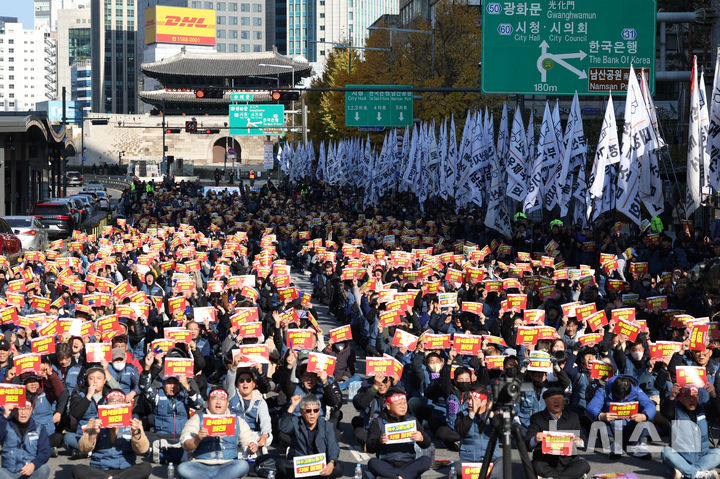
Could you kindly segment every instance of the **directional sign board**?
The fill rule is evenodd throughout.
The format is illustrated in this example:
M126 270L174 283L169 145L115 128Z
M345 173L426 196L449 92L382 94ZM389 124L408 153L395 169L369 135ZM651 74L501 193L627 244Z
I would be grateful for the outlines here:
M253 101L254 97L254 93L231 93L231 101L239 101L248 102Z
M264 135L263 127L284 127L284 105L280 104L241 104L239 105L229 105L229 122L231 135ZM253 128L241 128L243 127L255 127Z
M581 95L606 95L608 91L626 91L631 63L636 70L649 69L650 90L654 93L655 77L656 0L604 0L600 2L584 0L535 0L524 2L485 1L482 17L482 88L484 93L498 93L572 95L576 91Z
M362 127L378 126L385 127L399 127L412 125L413 119L413 91L360 91L364 88L384 88L388 89L401 88L412 88L412 85L345 85L346 88L356 88L356 91L345 91L345 126Z

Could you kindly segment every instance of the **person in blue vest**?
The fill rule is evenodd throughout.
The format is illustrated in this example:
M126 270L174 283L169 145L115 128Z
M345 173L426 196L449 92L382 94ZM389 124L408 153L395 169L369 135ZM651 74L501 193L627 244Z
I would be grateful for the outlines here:
M709 441L707 413L717 417L720 413L720 401L712 384L708 382L704 388L681 388L677 384L673 384L670 394L662 404L660 410L661 414L671 421L671 445L664 447L661 454L663 462L669 467L674 474L675 479L685 478L692 479L711 479L719 477L715 469L720 467L720 449L711 449Z
M59 407L57 398L64 395L64 388L61 382L57 376L52 376L41 385L43 379L34 373L27 373L22 375L18 378L26 388L26 398L33 406L33 418L35 422L43 426L51 440L53 448L59 446L62 441L62 436L54 434L56 429L56 424L60 422L62 413ZM64 404L67 402L65 398L62 402Z
M126 477L136 479L147 479L152 472L151 464L144 462L136 463L137 455L145 454L149 448L149 441L143 429L141 421L135 417L131 419L130 426L107 428L101 428L98 418L90 419L84 432L79 441L79 451L85 454L92 453L89 465L76 465L73 469L73 478L78 479L110 479L114 477ZM105 405L127 404L126 395L119 390L112 390L105 398Z
M272 441L272 422L267 403L256 386L256 372L250 368L236 368L235 363L229 368L225 380L225 388L228 392L230 409L247 423L251 430L255 432L258 437L257 444L261 449L269 446Z
M8 407L4 409L4 414L0 416L0 440L2 464L0 471L0 478L16 478L21 477L31 479L47 479L50 474L50 469L46 463L50 457L51 451L48 435L44 427L36 422L32 417L33 409L32 404L26 400L14 407Z
M416 458L415 443L421 448L428 448L431 444L431 439L429 435L424 433L421 423L408 413L407 397L400 389L391 389L385 403L385 410L372 423L368 432L366 447L367 453L376 453L377 457L369 459L368 468L374 475L389 478L417 479L432 466L432 459L427 454ZM386 432L386 425L404 422L415 420L415 430L411 436L412 442L388 443L388 436Z
M66 447L72 451L77 451L79 438L83 435L82 427L88 424L91 418L98 418L98 411L97 406L104 403L106 394L113 390L106 383L106 372L104 368L95 366L88 369L87 372L85 383L82 387L76 389L70 402L70 409L71 423L77 424L75 432L68 431L64 436L64 442ZM84 457L83 453L77 452L69 459L78 459Z
M112 348L112 362L111 367L107 369L110 375L107 379L110 386L122 390L129 402L133 402L136 395L140 392L139 387L139 382L140 374L136 366L127 362L127 357L125 349L118 347Z
M82 366L78 364L73 364L71 346L67 343L60 343L56 345L56 351L55 356L57 364L53 365L53 369L61 379L69 396L70 398L78 384L78 380L82 370Z
M227 392L221 388L216 388L209 392L206 410L198 412L186 423L181 433L181 440L183 447L188 453L191 459L180 464L177 469L178 475L184 479L212 479L239 478L249 473L249 465L247 461L238 458L238 448L242 449L243 454L257 454L258 446L255 435L244 420L236 416L235 434L231 436L219 437L209 436L209 431L203 425L203 418L206 414L219 415L233 414L228 409L229 400Z
M493 427L491 410L492 400L485 386L477 385L470 390L467 410L465 414L459 414L455 422L455 430L461 438L460 443L459 460L456 464L456 470L460 471L462 462L483 462ZM497 440L491 459L492 467L490 477L492 479L498 479L503 477L502 463L499 444Z
M180 434L190 416L190 409L200 410L205 404L198 387L193 378L189 379L183 376L175 377L163 376L161 389L155 386L150 371L154 358L153 353L149 353L145 359L145 368L140 377L140 389L144 397L152 407L153 411L155 432L148 434L151 442L153 462L180 462L183 452L179 444ZM177 443L178 447L167 447Z
M342 467L339 461L339 446L332 423L320 416L321 403L315 395L308 394L305 396L295 395L291 397L290 405L279 420L280 430L292 438L290 450L286 458L281 458L277 460L278 479L290 479L295 477L292 458L317 454L325 454L326 465L315 477L337 478L343 476ZM299 406L300 416L294 415L294 411Z

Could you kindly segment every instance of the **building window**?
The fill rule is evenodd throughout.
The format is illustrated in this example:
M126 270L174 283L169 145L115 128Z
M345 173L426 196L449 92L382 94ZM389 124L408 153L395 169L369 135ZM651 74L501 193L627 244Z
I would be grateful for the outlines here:
M226 38L226 31L224 30L218 30L217 33L217 38L222 38L222 39Z
M353 20L353 12L348 12L348 18L349 20Z
M209 1L206 1L205 4L205 9L213 9L213 2Z
M250 24L250 18L248 17L241 17L241 25L245 26L249 26Z
M241 3L241 12L250 12L250 4L248 3Z
M256 31L252 33L254 34L253 35L255 40L262 40L262 32L260 31Z
M228 16L229 21L229 25L238 25L238 21L237 17L233 16L229 17Z
M261 52L262 50L262 46L260 45L254 45L253 48L253 52Z
M244 39L249 39L249 33L251 32L246 31L242 31L241 34L241 38Z
M218 52L226 52L226 45L224 44L217 44L217 48Z
M323 18L324 20L325 16L325 13L320 13L319 16L319 18Z
M324 56L325 55L325 51L324 50L320 50L319 53L320 56Z
M256 26L262 26L262 18L260 17L253 17L253 25Z
M216 10L219 11L225 11L226 7L226 6L225 2L217 2L216 5Z
M233 53L237 53L238 51L238 49L237 44L230 44L228 45L229 49L229 52Z
M320 31L324 31L325 30L325 26L324 25L320 25L319 28Z
M250 52L250 46L246 44L242 44L244 45L241 45L241 51L244 52Z
M230 33L230 38L233 39L237 39L238 37L238 31L236 30L231 30Z
M256 3L254 3L253 6L253 12L257 13L261 13L263 11L262 4Z
M216 20L216 23L219 25L225 25L226 23L226 17L222 16L218 16Z
M234 12L238 11L238 7L237 3L233 2L228 4L228 10L232 12Z

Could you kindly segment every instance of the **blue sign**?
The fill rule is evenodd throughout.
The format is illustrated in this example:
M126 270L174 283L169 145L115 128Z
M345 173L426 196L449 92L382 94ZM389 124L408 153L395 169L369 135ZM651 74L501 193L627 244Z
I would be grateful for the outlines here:
M62 122L62 101L54 101L42 102L38 103L37 108L42 111L45 110L48 112L48 119L50 123L58 123ZM66 120L70 123L79 123L82 118L82 105L80 102L70 101L66 101Z

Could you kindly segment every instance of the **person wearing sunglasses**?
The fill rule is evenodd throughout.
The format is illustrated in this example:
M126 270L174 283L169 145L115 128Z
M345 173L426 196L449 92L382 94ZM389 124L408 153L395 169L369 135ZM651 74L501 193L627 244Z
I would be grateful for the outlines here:
M268 406L261 392L257 389L256 372L250 368L229 368L225 381L225 388L228 392L230 410L244 420L250 428L258 436L257 444L260 449L266 448L272 443L272 424ZM236 366L237 362L232 363Z
M316 477L330 478L334 479L343 476L342 467L339 461L339 446L335 434L333 425L320 416L321 404L318 398L311 393L303 397L299 395L292 396L290 404L279 421L279 430L292 438L291 445L287 458L281 458L276 461L278 475L278 479L294 479L293 457L297 457L324 453L326 457L326 465ZM300 417L294 415L295 409L299 407Z

